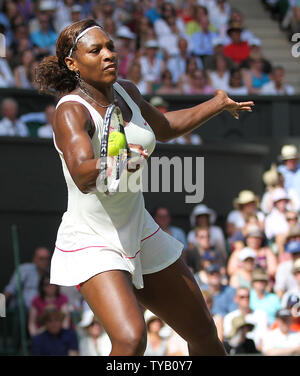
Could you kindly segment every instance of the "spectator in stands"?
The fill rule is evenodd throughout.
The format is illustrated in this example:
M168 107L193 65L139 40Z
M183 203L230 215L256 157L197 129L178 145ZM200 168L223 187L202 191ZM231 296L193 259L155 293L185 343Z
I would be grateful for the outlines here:
M263 66L262 71L266 74L271 74L272 70L272 65L266 58L265 59L261 50L261 40L257 38L251 38L248 42L250 49L250 53L249 58L243 61L240 66L241 69L250 69L250 63L252 59L257 60L255 59L260 59L262 62Z
M245 223L244 227L236 232L230 237L227 238L228 245L230 246L230 250L232 251L236 250L236 246L238 245L242 245L241 249L239 247L240 251L244 247L246 243L246 239L248 231L248 228L252 228L254 226L259 227L259 221L258 217L256 213L249 213L249 214L245 216Z
M222 55L217 55L216 58L216 70L208 72L208 76L211 84L214 89L221 89L227 92L229 84L230 75L230 71L229 71L226 58Z
M211 23L217 32L222 36L224 36L226 32L228 23L229 23L230 19L231 9L230 5L227 0L215 0L215 1L207 3L210 5L208 9L209 9L209 16Z
M163 206L158 206L154 209L153 213L153 217L156 222L162 230L168 233L184 244L184 249L187 249L187 243L186 236L183 230L180 228L176 226L171 225L172 218L171 215L170 211L167 207Z
M208 16L206 16L201 18L201 31L196 32L189 38L190 44L189 48L191 53L195 56L200 57L205 67L205 61L207 57L213 55L214 52L213 47L213 40L219 36L216 32L210 30L209 25L210 27L210 22Z
M187 342L181 337L173 330L172 329L171 333L167 339L166 350L166 356L188 356L189 354L188 345L187 347Z
M283 146L281 150L280 160L282 163L278 167L278 172L282 174L284 179L284 187L287 192L292 187L297 193L300 198L300 188L298 183L300 179L300 164L298 163L299 159L299 154L298 150L296 146L292 144L288 144Z
M46 329L45 331L37 335L32 338L31 349L31 355L36 356L75 356L79 355L78 348L78 342L76 333L72 328L64 329L62 325L64 318L64 314L56 308L54 307L46 309L41 321L42 325L44 325Z
M228 215L227 219L226 230L228 236L232 236L236 232L242 229L245 225L245 219L248 215L252 214L256 214L258 217L260 227L264 228L264 219L265 219L264 215L258 208L259 201L257 196L252 191L248 190L240 191L238 197L234 200L233 204L235 209L231 211Z
M144 356L165 356L167 349L167 338L161 335L161 331L164 326L164 322L150 311L146 310L144 315L145 317L145 321L147 329L147 344Z
M26 126L18 117L18 103L12 98L5 98L1 104L1 111L2 119L0 122L0 136L14 136L25 137L30 135Z
M170 57L167 62L167 68L171 71L174 85L175 84L177 84L179 80L180 76L184 75L186 71L187 63L190 56L189 52L188 51L188 41L184 38L180 37L178 40L178 47L179 53L174 56ZM202 65L201 59L198 59L197 64L198 67L200 68L204 67Z
M290 0L290 6L292 11L291 24L291 31L292 33L296 33L300 31L300 1L298 0Z
M242 70L243 80L250 94L260 94L262 89L263 85L269 82L270 80L269 76L265 73L263 71L263 62L261 58L258 58L254 59L250 59L249 64L249 69L247 70Z
M37 133L39 138L52 138L53 136L52 124L53 118L55 111L55 105L51 104L50 104L46 106L45 110L45 114L47 123L46 124L39 127Z
M82 14L82 9L81 5L77 4L76 4L71 7L71 23L77 22L83 19Z
M285 233L288 231L289 227L288 223L286 219L287 206L289 201L289 197L286 192L283 188L276 188L272 195L273 203L273 207L270 213L266 216L265 223L265 231L266 235L269 240L274 240L277 235Z
M276 250L278 254L278 259L279 263L280 263L289 259L290 259L290 255L289 254L285 252L285 245L289 240L287 239L291 239L298 240L298 237L294 238L295 232L296 231L297 236L299 232L299 217L298 212L289 210L286 213L286 220L288 224L288 230L286 233L278 234L275 239L276 246Z
M239 263L235 271L231 275L229 285L236 289L242 287L250 289L252 280L252 275L255 268L255 264L256 254L254 250L248 247L244 247L238 254L238 259ZM237 254L237 251L232 254L234 255Z
M194 74L196 70L201 69L202 65L201 59L198 58L194 56L191 56L186 62L186 69L185 73L180 76L179 75L178 86L181 92L183 93L189 90L190 87L193 80L193 74Z
M268 356L293 355L300 355L300 332L296 333L291 331L290 327L291 323L291 315L290 310L286 309L279 309L276 315L276 320L278 325L278 329L269 330L265 335L263 339L263 343L262 348L263 354Z
M215 261L220 265L225 266L227 254L222 252L223 251L216 247L212 247L210 239L210 231L209 227L201 226L195 228L195 244L193 248L188 250L187 253L191 255L194 259L195 270L197 273L200 269L202 259L207 255L214 257ZM225 268L222 272L225 274Z
M227 255L226 248L225 238L221 227L214 225L217 218L216 212L212 209L203 204L200 204L195 206L190 216L190 222L192 229L188 234L188 238L189 248L193 248L196 243L196 239L195 228L200 226L201 227L208 227L209 229L210 238L211 246L218 249L226 259Z
M212 250L204 252L202 256L199 255L198 251L193 250L189 250L184 253L184 260L191 270L200 288L208 283L208 275L207 270L209 270L212 265L218 264L218 258L216 253ZM225 269L223 269L222 279L225 285L227 282L227 278L225 274Z
M30 37L33 44L36 55L42 57L55 54L55 47L58 34L51 29L49 21L49 17L45 14L40 13L38 16L39 24L39 29L31 34Z
M213 305L211 311L213 315L218 314L222 315L223 317L230 312L236 309L238 307L234 301L235 290L231 286L223 285L221 281L222 281L221 269L219 265L214 264L205 271L207 271L208 281L207 285L202 286L202 290L207 290L213 297Z
M265 238L265 233L256 225L252 226L249 226L245 238L245 246L255 252L255 266L259 267L267 273L270 278L274 278L277 268L277 260L271 249L267 246L262 243ZM239 257L243 251L235 250L231 255L228 264L227 272L231 276L237 272L239 267Z
M31 304L32 299L38 294L38 289L40 278L44 273L49 271L50 254L48 249L44 247L39 247L35 249L33 259L31 263L25 263L20 265L19 270L21 281L23 297L25 308L29 311ZM18 278L17 271L15 271L10 279L8 284L4 290L4 294L11 308L15 308L17 305L17 300Z
M178 46L177 48L178 41L178 37L185 36L185 26L183 20L177 17L176 10L174 5L171 1L167 1L162 4L161 10L162 12L162 18L155 20L154 25L154 29L158 39L159 46L167 51L169 55L174 55L178 54Z
M232 40L232 42L224 47L224 55L230 58L238 65L240 65L243 61L249 57L250 53L250 49L247 41L243 41L241 37L241 32L242 34L243 29L240 23L236 22L232 23L231 23L227 31L227 33Z
M287 238L287 242L285 248L286 252L290 255L291 258L279 264L276 274L275 281L274 289L277 295L281 298L286 291L291 290L297 287L297 281L293 272L293 266L296 261L300 258L300 228L298 227L297 231L293 229L289 232L291 236Z
M69 25L71 22L71 11L72 7L74 4L74 0L60 0L56 10L55 17L55 29L56 33L60 33L62 29Z
M258 353L255 344L253 340L246 336L253 330L254 326L251 322L247 320L245 316L241 315L242 316L237 316L232 319L232 328L227 337L224 341L224 346L226 350L229 355L244 354L254 354Z
M169 105L162 97L158 96L153 96L150 101L151 105L157 108L157 109L163 113L166 113L168 110Z
M254 311L261 309L261 310L265 311L268 317L268 324L272 325L275 319L276 312L280 309L281 305L280 300L276 294L267 291L267 287L270 281L269 277L264 271L260 269L256 269L253 273L252 280L252 288L250 292L250 308Z
M142 76L142 72L141 63L138 61L134 60L132 63L127 76L127 79L133 82L137 87L142 95L146 95L151 93L151 87L150 83L145 81Z
M108 356L111 351L111 342L108 336L100 322L95 318L93 312L89 309L83 310L82 318L78 325L79 343L79 356Z
M260 93L266 95L294 95L295 93L295 89L290 85L286 83L285 82L285 71L283 67L276 66L273 70L271 76L271 81L267 83L264 84L262 88Z
M223 342L223 316L220 314L212 314L212 317L215 323L217 330L218 336L221 342ZM213 303L213 296L207 290L203 290L202 293L207 306L210 312L212 311Z
M205 71L201 70L202 69L197 69L191 76L192 80L190 82L189 87L185 86L183 93L185 94L196 95L194 94L206 95L213 94L216 90L211 86L208 83L207 77Z
M205 66L204 68L209 71L216 71L217 69L217 57L221 55L223 57L224 57L229 70L234 69L235 65L234 61L226 56L225 56L223 52L225 43L223 38L222 40L221 36L213 39L212 43L213 47L213 55L207 57L205 61Z
M255 310L255 311L250 308L250 289L244 287L240 287L236 289L236 293L234 299L237 304L237 309L227 314L224 318L223 329L224 327L224 338L229 338L232 330L232 323L233 319L239 316L244 316L247 321L253 324L253 330L247 333L246 337L253 340L257 349L260 350L261 348L261 339L264 334L268 329L268 318L266 313L262 310Z
M176 94L180 94L180 91L176 84L173 83L172 73L167 69L163 71L161 77L161 83L155 91L155 94L160 95Z
M117 28L115 22L112 18L106 18L103 25L104 30L106 30L106 31L115 44L116 44L117 40Z
M142 51L145 47L145 43L149 40L149 32L153 32L153 26L150 21L146 16L143 16L138 19L136 30L137 50L142 49Z
M192 16L192 18L187 22L186 23L185 27L186 27L185 31L187 36L189 37L198 32L202 31L202 28L201 23L202 19L206 17L206 18L209 17L208 10L205 6L201 5L198 4L193 6L194 8ZM210 24L209 27L210 31L215 31L214 27Z
M293 264L292 272L296 281L297 284L298 285L293 288L286 291L281 300L282 306L284 308L288 308L288 304L291 297L297 297L299 301L296 303L299 303L300 299L300 258L297 258Z
M161 74L165 67L165 63L158 55L159 46L157 40L148 40L145 45L145 56L140 57L140 62L142 70L142 79L151 85L158 84L160 81Z
M128 74L129 69L135 57L135 34L131 32L127 26L122 26L117 32L117 39L116 43L117 47L116 48L118 52L118 73L121 78L126 78Z
M31 66L32 68L32 64L35 60L35 56L32 50L31 49L27 49L22 52L21 57L21 64L17 66L14 70L14 73L15 87L20 88L29 89L33 88L33 83L32 85L33 80Z
M266 171L263 175L263 181L266 186L266 190L263 195L261 202L261 208L265 214L269 214L273 207L273 195L277 188L284 188L284 179L282 174L278 172L276 164L272 164L270 170ZM290 188L287 192L289 198L289 202L287 206L288 210L298 212L300 209L300 199L297 193L294 188Z
M66 329L70 327L70 316L68 306L68 299L65 295L60 293L60 287L56 285L50 284L50 275L44 274L40 279L38 288L39 290L39 294L33 298L30 308L29 313L28 326L28 330L31 337L38 334L44 330L43 326L41 324L41 319L46 309L50 307L55 307L65 315L63 320L62 327Z
M13 87L15 86L15 82L14 78L13 73L8 63L5 58L0 58L0 88L6 88Z
M248 90L246 86L244 84L242 77L241 69L239 68L234 68L230 70L229 86L227 90L227 93L231 95L248 95Z
M247 41L249 44L249 41L255 37L255 36L252 31L249 30L244 27L244 17L242 13L238 10L233 8L230 16L230 20L228 26L230 29L231 24L239 24L240 27L242 27L241 36L241 40L243 41ZM230 36L229 34L228 36L228 29L227 32L225 44L229 44L232 40Z

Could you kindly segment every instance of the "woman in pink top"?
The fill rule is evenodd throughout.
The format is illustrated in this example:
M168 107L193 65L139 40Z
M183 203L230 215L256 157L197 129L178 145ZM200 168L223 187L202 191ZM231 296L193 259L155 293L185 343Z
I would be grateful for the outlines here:
M39 294L32 301L29 313L28 329L31 336L33 336L39 333L44 330L40 323L40 319L46 309L50 306L54 306L66 315L63 322L63 328L69 328L70 324L70 318L68 308L68 299L66 295L60 293L60 288L58 285L50 284L50 277L46 274L41 277L39 284Z

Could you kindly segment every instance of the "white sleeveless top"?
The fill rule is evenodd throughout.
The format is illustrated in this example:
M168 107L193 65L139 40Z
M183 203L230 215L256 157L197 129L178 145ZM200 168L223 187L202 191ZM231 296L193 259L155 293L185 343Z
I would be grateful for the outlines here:
M63 254L67 257L71 256L73 252L89 248L105 247L121 254L129 264L133 275L136 268L140 269L139 251L141 247L141 240L157 231L158 226L145 208L143 195L141 191L135 192L118 192L110 197L100 192L84 194L80 191L74 182L67 167L63 154L58 148L54 140L54 144L60 156L68 191L68 203L67 210L63 215L57 234L55 252L61 252L60 261ZM151 128L142 116L139 108L121 85L115 83L114 88L125 101L131 110L133 117L124 129L128 143L139 144L151 154L155 147L155 135ZM100 147L103 130L103 118L89 103L79 96L70 94L61 98L56 107L65 102L72 101L82 103L88 110L95 126L95 131L91 141L96 159L100 157ZM70 270L70 277L66 276L66 285L78 284L76 278ZM135 281L136 288L142 288L142 281Z

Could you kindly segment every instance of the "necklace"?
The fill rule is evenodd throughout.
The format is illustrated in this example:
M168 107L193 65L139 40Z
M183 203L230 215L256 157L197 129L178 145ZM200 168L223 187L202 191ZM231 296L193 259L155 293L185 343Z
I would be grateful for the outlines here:
M99 103L84 90L79 86L80 91L90 98L91 100L99 106L103 108L107 108L112 104L110 103L107 105L103 105ZM116 106L117 104L117 99L114 87L113 90L113 97L114 97L113 101Z

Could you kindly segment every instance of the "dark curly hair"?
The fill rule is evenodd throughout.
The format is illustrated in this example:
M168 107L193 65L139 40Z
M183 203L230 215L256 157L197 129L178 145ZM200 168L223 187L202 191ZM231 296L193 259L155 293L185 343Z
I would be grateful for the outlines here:
M86 19L74 23L68 26L61 31L56 42L56 56L48 56L44 58L35 70L35 77L34 79L38 86L38 89L43 93L54 95L58 94L59 96L72 91L77 87L78 83L74 72L70 71L65 63L65 59L68 55L72 47L77 36L86 29L92 26L97 26L101 27L97 22L92 19ZM73 49L73 52L76 52L76 44Z

